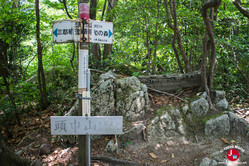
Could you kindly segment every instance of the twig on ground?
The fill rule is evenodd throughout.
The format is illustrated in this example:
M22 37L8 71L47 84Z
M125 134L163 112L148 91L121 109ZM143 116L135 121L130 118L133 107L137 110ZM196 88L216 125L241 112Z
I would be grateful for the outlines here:
M100 160L106 162L108 162L114 164L121 164L125 165L138 166L138 163L130 161L123 160L117 159L111 157L103 156L92 156L91 159L94 160Z
M188 101L181 98L170 93L157 90L152 88L148 88L149 90L159 93L163 94L174 97L182 101L186 102Z

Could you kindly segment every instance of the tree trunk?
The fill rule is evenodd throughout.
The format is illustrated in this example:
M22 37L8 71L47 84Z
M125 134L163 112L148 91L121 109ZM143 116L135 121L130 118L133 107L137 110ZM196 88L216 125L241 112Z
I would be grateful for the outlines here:
M31 161L27 160L23 158L22 158L16 154L15 153L15 152L9 149L8 145L6 145L6 144L3 137L2 133L0 131L0 162L2 166L27 166L31 164Z
M207 10L210 8L214 7L218 8L221 2L221 0L211 0L213 1L208 1L203 4L203 19L206 26L206 30L208 35L211 47L210 64L208 82L208 87L211 92L212 89L214 76L214 72L216 56L216 48L214 38L213 32L213 28L211 24L210 20L207 14Z
M234 0L233 3L236 7L245 17L249 18L249 11L241 5L241 0Z
M151 53L150 42L150 38L148 30L146 30L146 40L147 52L147 56L146 57L148 58L147 67L146 74L148 75L150 70L151 62Z
M111 13L111 11L116 5L116 1L118 0L109 0L108 2L107 13L107 17L106 21L112 22L113 21L113 17ZM103 59L104 61L110 54L111 56L112 50L112 44L104 44Z
M189 61L187 57L182 44L181 33L177 25L177 18L176 7L175 0L170 0L171 5L172 5L171 9L172 17L174 21L174 32L176 33L178 45L180 51L185 65L185 68L186 72L190 72L190 66Z
M91 44L92 48L93 60L95 61L96 67L100 65L99 64L101 61L101 54L100 45L97 43L93 43ZM95 20L96 20L96 14L97 4L97 0L91 0L90 3L90 19Z
M152 68L152 73L154 76L156 69L156 65L157 55L156 51L157 52L158 37L158 25L159 11L159 0L157 2L157 18L155 28L155 35L154 50L154 56Z
M36 29L37 45L38 59L38 82L40 93L40 105L42 109L45 109L48 105L47 95L46 88L45 76L43 68L42 55L42 49L40 37L40 17L39 4L39 0L37 0L35 1L36 7L36 16L37 20Z
M184 58L185 53L181 43L181 34L178 34L181 32L177 32L177 30L179 31L178 27L177 26L176 14L176 10L177 9L173 10L174 8L172 4L173 2L171 0L169 1L170 3L171 14L170 14L168 6L168 1L166 0L164 0L164 2L166 14L167 19L169 28L171 28L174 32L174 36L172 42L172 47L174 51L175 55L177 59L177 62L181 73L184 73L183 68L180 61L179 55L177 50L175 42L177 38L178 40L178 45L180 49L180 45L182 48L181 50L184 51L180 53L183 55ZM184 61L185 63L185 69L190 69L190 67L186 67L190 65L188 65L188 61L187 59L187 64L186 66L186 61ZM171 22L171 17L175 17L173 18L174 22L174 27ZM186 59L186 56L185 57Z

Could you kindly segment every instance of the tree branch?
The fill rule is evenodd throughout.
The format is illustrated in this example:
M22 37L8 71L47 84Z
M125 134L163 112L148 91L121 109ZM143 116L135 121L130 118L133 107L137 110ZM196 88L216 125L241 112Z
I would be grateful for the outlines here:
M236 7L245 17L249 18L249 11L241 5L241 0L234 0L233 3Z
M68 10L66 3L66 0L63 0L62 2L65 8L67 14L70 19L73 19L69 13ZM61 2L61 1L60 0L60 2Z

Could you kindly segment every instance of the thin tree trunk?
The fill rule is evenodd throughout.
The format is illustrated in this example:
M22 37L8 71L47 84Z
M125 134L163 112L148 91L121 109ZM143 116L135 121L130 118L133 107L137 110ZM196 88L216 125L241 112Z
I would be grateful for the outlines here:
M100 45L97 43L93 43L91 44L92 48L93 60L97 62L93 63L96 64L96 67L99 66L99 62L101 62L101 54ZM97 4L97 0L91 0L90 3L90 19L95 20L96 20L96 14Z
M108 3L107 13L108 15L106 21L112 22L113 20L113 16L111 15L111 11L116 5L116 1L118 0L109 0ZM112 44L104 44L103 59L104 61L110 54L111 56L112 50Z
M159 11L159 0L157 2L157 18L155 28L155 35L154 50L154 56L152 68L152 73L154 76L156 69L156 65L157 55L156 51L157 52L158 37L158 25Z
M169 28L171 28L174 32L174 36L172 42L172 47L174 51L177 61L179 68L181 73L184 73L183 68L181 64L181 63L178 52L176 46L175 42L177 37L177 35L174 27L171 22L171 19L169 10L168 5L168 1L166 0L164 0L164 2L166 14L167 19ZM172 5L170 5L170 7L171 11L173 10L172 7ZM173 16L172 11L171 13L172 17Z
M214 72L216 56L216 48L214 38L213 32L213 28L211 24L210 20L207 14L207 10L210 8L214 7L218 8L221 2L221 0L211 0L213 1L208 1L203 4L203 19L206 26L206 30L210 40L211 49L210 62L208 86L210 91L212 90L214 76Z
M174 34L172 42L172 46L176 57L180 72L183 74L184 73L183 68L181 64L180 57L179 57L177 49L175 45L176 35L177 34Z
M186 72L190 72L190 66L189 61L187 57L182 44L181 33L177 25L177 17L175 0L169 0L171 5L170 5L172 17L174 21L174 32L175 32L177 36L177 40L179 48L180 51L185 65L185 68Z
M39 0L37 0L35 1L36 7L36 15L37 19L36 30L37 43L38 61L38 82L40 93L40 100L41 104L40 104L42 109L46 108L48 105L47 95L46 88L45 76L43 68L42 57L42 49L40 37L40 17L39 4Z
M147 59L148 57L147 67L146 74L148 75L150 70L151 60L151 56L150 41L149 33L150 32L146 31L146 37L147 51Z
M216 110L215 109L212 103L210 96L210 90L208 86L207 75L207 63L208 47L208 34L207 31L204 35L203 42L203 47L202 62L202 66L201 70L202 70L201 76L202 84L202 88L205 89L205 90L207 94L207 98L209 105L212 110Z
M103 21L104 13L105 13L107 0L105 0L103 8L101 17L101 21Z

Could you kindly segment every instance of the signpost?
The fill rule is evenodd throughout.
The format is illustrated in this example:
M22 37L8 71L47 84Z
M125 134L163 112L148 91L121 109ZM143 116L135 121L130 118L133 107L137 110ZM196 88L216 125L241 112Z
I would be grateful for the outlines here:
M65 43L76 42L80 42L82 33L83 26L84 28L84 38L85 38L84 42L98 43L103 44L112 44L113 42L113 24L112 22L108 22L91 20L85 20L85 22L82 21L82 19L77 19L73 20L65 20L53 21L53 41L56 43Z
M89 5L86 3L80 3L79 7L80 11L80 19L70 20L62 20L53 22L53 39L54 43L66 43L75 42L79 44L79 60L78 85L79 111L79 116L51 116L51 135L79 135L79 166L90 166L90 135L111 135L122 134L123 118L122 116L91 116L90 105L90 71L88 68L88 61L89 57L88 50L88 42L97 43L108 44L112 44L113 40L113 23L109 22L97 21L93 20L89 20ZM85 2L88 0L80 0L80 2Z
M52 116L51 119L51 134L54 135L107 135L122 134L123 122L123 117L121 116L92 116L88 117L84 116Z

